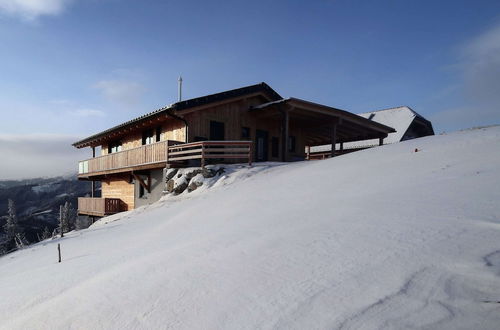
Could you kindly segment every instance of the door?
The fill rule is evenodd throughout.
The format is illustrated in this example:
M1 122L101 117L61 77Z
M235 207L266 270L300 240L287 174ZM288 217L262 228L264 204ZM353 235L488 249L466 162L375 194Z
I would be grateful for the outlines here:
M215 141L222 141L225 139L224 128L224 123L222 122L214 121L210 121L210 140Z
M255 161L267 161L268 159L268 132L266 131L260 130L256 130L256 136Z

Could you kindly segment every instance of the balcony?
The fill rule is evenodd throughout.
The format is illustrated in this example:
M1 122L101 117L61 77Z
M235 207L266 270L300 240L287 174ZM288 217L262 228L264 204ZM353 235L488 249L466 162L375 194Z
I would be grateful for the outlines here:
M78 214L84 215L97 216L105 216L121 212L122 210L122 200L115 198L98 198L82 197L78 197Z
M228 159L241 159L247 161L251 166L252 156L252 141L204 141L189 143L184 143L168 140L101 156L79 162L79 178L86 178L110 174L123 172L165 167L167 165L186 166L188 160L199 159L202 167L209 158L218 162L223 162Z

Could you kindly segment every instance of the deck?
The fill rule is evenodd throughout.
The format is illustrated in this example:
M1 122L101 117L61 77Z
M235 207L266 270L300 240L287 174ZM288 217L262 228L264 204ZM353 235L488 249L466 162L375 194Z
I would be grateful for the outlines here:
M163 141L92 158L79 162L79 169L78 176L82 179L116 173L128 172L165 167L168 165L173 165L182 167L187 165L189 160L194 160L199 159L202 167L206 165L207 161L211 159L219 162L223 162L228 159L240 159L252 164L252 141L204 141L189 143L181 143L177 141Z
M118 213L122 211L122 201L117 198L100 198L82 197L78 197L78 214L83 215L96 216L100 217Z

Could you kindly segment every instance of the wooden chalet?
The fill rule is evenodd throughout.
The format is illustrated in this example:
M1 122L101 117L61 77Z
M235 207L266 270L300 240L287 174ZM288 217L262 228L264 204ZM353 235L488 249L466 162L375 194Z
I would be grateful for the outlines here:
M294 161L307 159L309 147L328 144L334 147L330 151L331 156L335 155L337 142L342 147L343 143L376 138L381 143L394 129L343 110L295 98L283 98L264 82L254 85L175 103L86 138L73 144L77 148L91 147L92 158L79 162L79 180L102 181L101 197L97 198L93 196L79 199L79 215L102 216L132 209L159 200L165 187L165 168L176 166L201 166L215 162L237 162ZM100 148L100 155L95 154Z

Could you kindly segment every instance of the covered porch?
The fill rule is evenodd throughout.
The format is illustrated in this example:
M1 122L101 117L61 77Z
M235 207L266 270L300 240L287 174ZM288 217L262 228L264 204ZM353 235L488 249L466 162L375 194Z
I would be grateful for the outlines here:
M343 143L369 139L379 139L379 144L383 144L383 140L390 132L396 132L393 128L381 124L343 110L295 98L287 98L253 107L248 110L259 120L268 120L279 121L281 138L280 149L281 162L291 161L291 143L297 143L299 147L304 147L303 158L308 159L310 147L322 145L331 145L330 158L343 151ZM291 139L291 130L300 133L300 140ZM335 148L340 145L340 151Z

